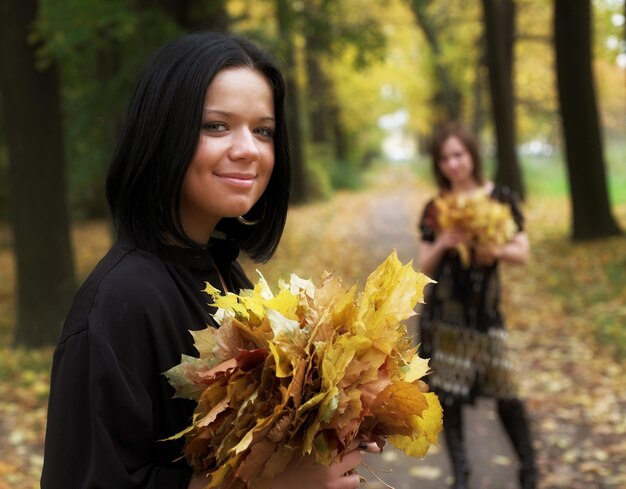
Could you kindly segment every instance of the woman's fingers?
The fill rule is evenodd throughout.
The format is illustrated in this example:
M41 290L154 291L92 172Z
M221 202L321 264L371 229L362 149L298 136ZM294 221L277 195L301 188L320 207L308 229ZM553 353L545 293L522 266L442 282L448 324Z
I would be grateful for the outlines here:
M344 474L350 471L362 463L363 461L362 452L375 453L380 453L380 448L374 441L361 441L352 445L352 450L346 453L342 460L336 464L332 466L333 470L338 474Z
M381 450L379 446L376 442L372 441L360 441L358 447L359 450L371 453L380 453Z
M358 450L354 450L349 452L345 455L341 461L331 466L334 474L341 475L351 471L353 469L362 463L363 460L361 452Z
M359 487L361 483L361 477L357 474L349 474L351 475L346 475L338 478L334 484L332 489L355 489Z

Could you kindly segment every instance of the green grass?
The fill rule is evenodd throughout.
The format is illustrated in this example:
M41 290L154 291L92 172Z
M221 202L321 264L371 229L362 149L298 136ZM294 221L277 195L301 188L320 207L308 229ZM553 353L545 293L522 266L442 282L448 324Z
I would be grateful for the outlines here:
M520 158L525 181L529 195L544 197L563 197L568 195L569 188L566 165L564 157L560 152L550 156L524 156ZM620 141L608 144L605 149L606 173L608 183L610 200L612 204L626 203L626 143Z
M580 243L571 245L562 240L546 240L535 244L543 261L550 264L549 271L544 278L544 284L550 293L560 298L567 313L574 318L578 318L588 325L598 343L611 347L616 358L622 361L626 360L626 290L626 241L622 236L610 239Z
M626 328L624 327L626 322L626 303L623 303L617 314L613 310L601 315L600 314L597 332L598 340L606 344L612 344L618 357L626 360ZM621 296L626 298L626 256L621 259L604 266L604 271L608 284L607 288L610 292L610 297L615 297L617 292L621 291Z
M552 197L556 198L566 196L569 191L568 184L566 176L564 162L558 154L551 156L524 156L520 158L523 174L524 181L526 185L528 195L539 197Z

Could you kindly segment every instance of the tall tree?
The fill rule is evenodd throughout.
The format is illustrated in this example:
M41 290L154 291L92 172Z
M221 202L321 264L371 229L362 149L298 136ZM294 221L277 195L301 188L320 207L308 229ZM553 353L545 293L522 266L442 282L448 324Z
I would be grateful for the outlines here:
M484 73L486 69L486 60L484 54L478 56L476 63L476 74L472 88L473 106L471 121L471 125L473 132L477 135L481 134L484 127L486 119L484 97L485 92L484 85L484 81L486 77ZM485 46L485 44L483 37L478 45Z
M212 0L208 2L200 0L160 0L157 4L167 13L182 27L188 31L199 29L214 30L222 32L226 32L229 27L230 21L226 5L227 0ZM148 7L155 2L145 2L145 7Z
M310 130L311 139L313 143L322 143L327 142L330 138L328 130L328 111L327 102L328 82L320 64L320 40L311 29L307 29L305 34L306 44L306 67L308 91L307 101Z
M329 130L329 113L327 95L330 83L321 65L321 58L324 52L329 51L331 30L329 29L328 10L328 1L306 0L302 15L303 34L305 41L305 62L307 85L307 107L311 142L316 143L328 143L331 137Z
M276 0L275 5L280 39L282 40L285 66L285 79L288 99L287 112L287 121L290 133L291 145L290 149L293 169L292 202L297 203L306 201L308 197L308 191L305 173L305 162L303 149L304 139L300 123L301 116L296 68L297 67L296 50L293 38L294 12L290 0Z
M483 9L486 45L486 52L494 127L496 136L497 158L495 181L508 186L524 199L525 193L523 181L516 150L516 138L513 78L513 51L515 27L515 2L511 0L483 0Z
M563 132L572 206L572 238L581 240L620 234L620 229L612 214L609 201L603 149L592 70L591 27L591 0L555 0L554 21L554 41L555 45L558 94Z
M17 271L17 322L14 338L16 345L36 346L56 342L74 291L73 263L70 243L65 191L63 133L62 129L57 70L54 62L41 72L35 69L36 46L28 43L29 32L36 13L36 0L25 0L18 2L0 2L0 88L9 155L10 211Z
M311 139L313 143L331 143L336 161L339 165L348 164L350 153L355 153L354 147L349 148L351 136L346 129L342 114L342 108L339 102L335 80L327 74L326 67L331 59L336 59L350 49L354 54L354 70L364 69L371 63L383 58L386 42L378 16L366 9L357 15L345 15L354 8L347 1L327 0L306 0L299 14L299 26L305 40L307 95L307 105Z
M434 98L437 122L442 122L459 119L461 115L461 92L455 85L451 75L442 59L442 51L440 42L437 33L438 29L428 12L428 7L432 0L411 0L410 5L415 16L417 22L423 33L432 53L435 75L438 82L438 88Z

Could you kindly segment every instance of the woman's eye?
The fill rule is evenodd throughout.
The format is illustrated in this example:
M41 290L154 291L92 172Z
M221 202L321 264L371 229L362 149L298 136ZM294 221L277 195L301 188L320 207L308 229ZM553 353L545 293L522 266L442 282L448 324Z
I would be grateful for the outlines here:
M220 122L208 122L204 124L203 125L203 129L207 131L214 132L219 132L224 131L227 129L225 124L224 124Z
M267 138L273 138L274 134L274 130L270 128L269 128L261 127L263 128L259 128L254 131L255 133Z

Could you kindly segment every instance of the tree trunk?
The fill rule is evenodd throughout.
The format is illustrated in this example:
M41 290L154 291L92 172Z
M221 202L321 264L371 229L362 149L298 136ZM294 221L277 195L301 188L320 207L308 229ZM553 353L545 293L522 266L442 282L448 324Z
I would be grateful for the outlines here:
M300 203L306 201L308 197L308 190L306 182L305 165L303 147L304 139L300 123L301 117L299 98L299 92L296 77L296 69L297 63L292 31L294 17L288 0L276 0L276 12L280 38L283 42L284 62L284 71L287 95L287 122L290 138L290 150L293 176L291 194L292 203Z
M312 143L324 143L329 141L328 127L327 86L325 73L323 72L318 59L319 54L319 50L313 33L309 32L307 36L306 49L306 65L308 88L308 113L310 128L310 135Z
M479 56L476 63L476 74L473 86L473 102L472 123L471 125L473 133L478 137L482 134L485 124L486 119L484 97L485 87L485 77L484 75L486 67L485 42L484 36L480 38L478 46L481 54Z
M36 11L36 0L25 0L18 2L0 2L0 89L8 143L11 221L13 233L17 275L17 323L14 336L15 345L37 346L56 342L74 292L73 267L66 202L64 168L64 154L57 70L54 63L41 72L35 69L35 47L26 42Z
M451 121L459 120L461 113L461 92L455 87L451 77L445 65L441 59L441 50L438 39L436 35L437 29L433 24L427 12L427 3L422 0L412 0L410 3L418 25L422 30L432 52L436 80L439 81L438 90L434 97L435 113L435 125Z
M523 199L526 195L516 150L515 115L513 88L513 52L515 21L515 4L513 0L483 0L483 10L485 30L487 64L488 68L492 111L496 137L497 155L497 165L494 179L498 183L506 185L516 192Z
M591 28L591 0L555 0L554 27L557 80L558 90L572 207L572 235L574 239L588 239L620 234L620 229L612 214L609 201L600 127L596 101L592 67Z
M166 11L175 19L177 23L187 31L202 30L212 30L220 32L227 32L230 25L230 21L226 6L226 0L212 0L208 2L204 2L199 0L161 0L161 6Z
M329 99L329 113L330 125L333 136L334 153L338 162L343 163L347 162L349 158L349 147L348 136L341 120L341 108L335 94L331 92Z

